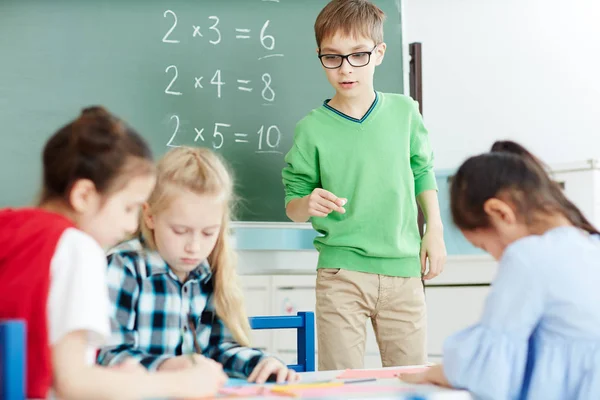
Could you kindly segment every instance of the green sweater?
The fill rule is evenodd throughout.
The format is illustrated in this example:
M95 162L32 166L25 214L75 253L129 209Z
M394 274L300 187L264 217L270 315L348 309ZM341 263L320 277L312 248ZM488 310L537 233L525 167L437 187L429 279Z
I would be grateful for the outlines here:
M378 93L373 105L361 120L349 117L326 104L311 112L296 125L293 145L285 159L287 164L282 173L286 193L285 202L308 195L316 188L324 188L339 197L348 199L345 214L333 212L326 217L311 217L312 226L322 235L315 238L315 246L319 253L318 268L337 268L391 276L420 277L420 238L417 221L417 208L415 196L426 190L437 190L433 167L433 154L417 103L406 95Z

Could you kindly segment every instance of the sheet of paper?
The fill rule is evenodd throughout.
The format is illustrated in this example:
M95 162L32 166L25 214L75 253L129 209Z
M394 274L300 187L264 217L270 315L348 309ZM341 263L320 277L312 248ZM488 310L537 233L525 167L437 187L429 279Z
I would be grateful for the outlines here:
M419 373L424 371L429 367L418 367L414 368L405 368L383 369L374 369L356 370L348 369L336 377L339 379L366 379L370 378L385 379L394 378L399 376L402 374L408 374Z
M345 384L347 385L328 387L316 388L298 389L290 390L290 393L296 394L301 398L315 398L333 396L358 394L389 393L404 393L412 389L406 387L389 385L385 386L352 384Z
M246 379L234 378L229 378L225 384L224 387L230 388L231 387L253 386L257 384L248 382Z
M281 394L274 394L269 391L268 388L261 386L245 386L243 387L226 387L219 390L219 394L221 395L237 397L280 397L281 399Z

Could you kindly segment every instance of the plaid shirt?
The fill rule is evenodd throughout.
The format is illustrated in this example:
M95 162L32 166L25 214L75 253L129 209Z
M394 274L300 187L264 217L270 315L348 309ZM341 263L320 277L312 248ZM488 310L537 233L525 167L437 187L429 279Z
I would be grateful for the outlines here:
M225 372L232 376L247 377L262 358L268 357L259 350L241 346L234 341L229 331L215 312L212 274L207 263L203 263L191 272L185 283L181 283L158 253L145 248L141 239L134 239L121 244L109 252L108 259L108 280L111 308L112 345L101 349L97 361L105 366L119 363L128 357L132 357L150 370L156 370L161 363L168 358L184 354L194 353L193 334L189 326L188 315L195 321L197 340L204 356L214 359L223 365Z

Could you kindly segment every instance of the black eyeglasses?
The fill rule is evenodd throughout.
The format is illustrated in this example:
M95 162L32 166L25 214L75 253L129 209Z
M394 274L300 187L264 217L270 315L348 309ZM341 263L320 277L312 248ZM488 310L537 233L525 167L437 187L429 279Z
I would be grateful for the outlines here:
M371 54L374 52L378 45L374 45L376 46L370 51L362 52L358 52L345 55L333 54L319 54L318 58L319 58L323 66L328 69L335 69L341 67L345 58L351 66L356 67L362 67L367 65L370 61Z

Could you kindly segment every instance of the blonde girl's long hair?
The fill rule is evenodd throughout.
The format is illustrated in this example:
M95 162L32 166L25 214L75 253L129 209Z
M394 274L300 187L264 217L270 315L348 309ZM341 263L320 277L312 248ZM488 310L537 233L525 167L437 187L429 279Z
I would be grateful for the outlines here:
M230 223L234 199L234 188L232 176L222 159L214 152L206 148L179 147L169 151L158 163L158 174L156 186L148 201L149 206L154 214L167 208L172 197L172 189L184 189L200 195L213 195L222 197L227 206L223 216L221 228L214 248L208 258L214 281L214 298L217 315L225 324L232 334L237 343L243 346L250 346L250 328L243 297L236 269L237 260L236 255L232 248L230 234ZM140 229L148 247L153 250L157 249L152 231L146 225L143 216L140 222Z

